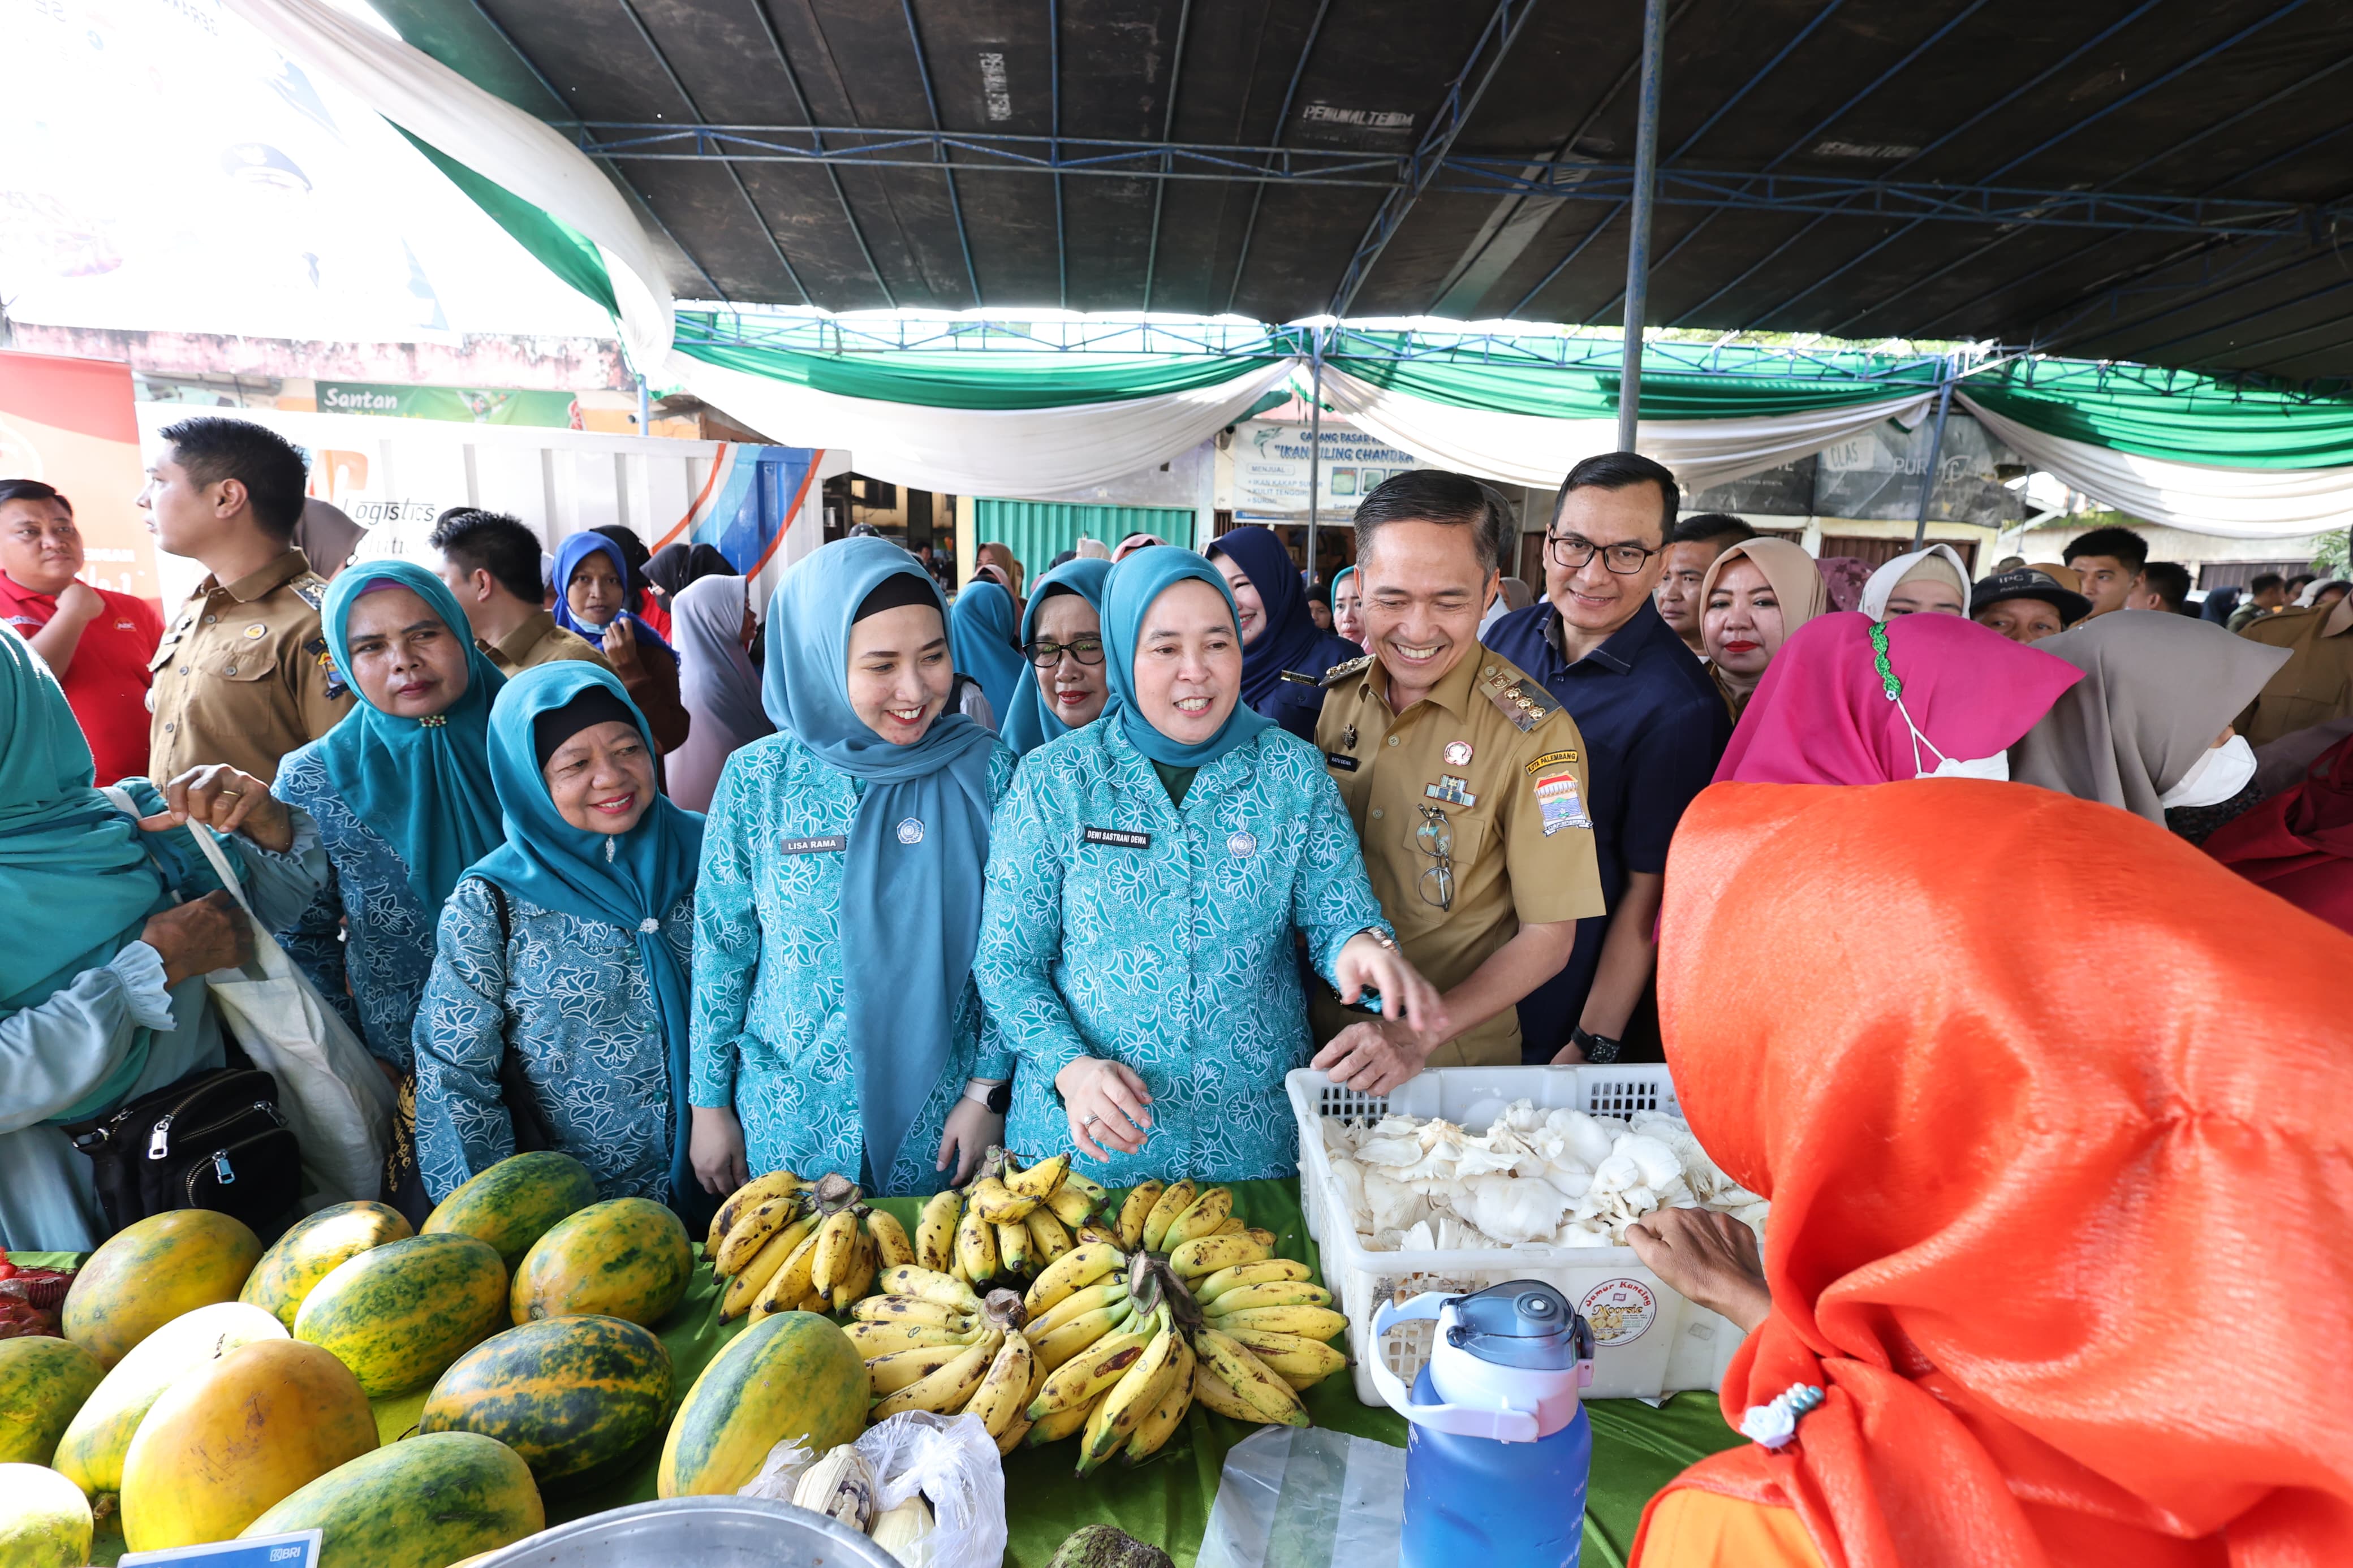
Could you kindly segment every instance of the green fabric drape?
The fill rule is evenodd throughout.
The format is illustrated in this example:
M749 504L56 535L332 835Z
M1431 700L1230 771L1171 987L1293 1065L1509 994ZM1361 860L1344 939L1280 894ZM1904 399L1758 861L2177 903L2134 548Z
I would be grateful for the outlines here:
M394 127L471 200L563 281L613 314L619 310L609 274L598 247L584 235L398 126Z
M2168 460L2234 468L2300 469L2353 465L2353 396L2302 394L2248 377L2244 384L2191 373L2083 362L2031 359L2010 362L1966 377L1957 385L1988 409L2051 436Z
M1764 417L1877 401L1935 389L1938 367L1931 361L1894 362L1862 353L1792 356L1770 350L1654 344L1644 350L1641 407L1645 419L1672 420ZM1371 385L1438 403L1510 414L1576 419L1615 418L1621 378L1617 369L1499 360L1483 352L1466 351L1459 354L1437 353L1409 359L1337 353L1326 362ZM1409 341L1401 334L1388 341L1392 347L1406 348Z

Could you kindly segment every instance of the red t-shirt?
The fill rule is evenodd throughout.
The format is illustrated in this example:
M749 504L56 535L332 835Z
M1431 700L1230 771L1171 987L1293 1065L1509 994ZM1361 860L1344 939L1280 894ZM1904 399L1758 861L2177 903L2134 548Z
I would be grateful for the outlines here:
M97 782L102 786L148 773L150 722L147 700L151 679L148 667L160 643L164 626L158 611L142 598L98 588L106 608L86 625L60 684L92 750ZM0 572L0 618L27 640L55 616L55 597L32 592Z

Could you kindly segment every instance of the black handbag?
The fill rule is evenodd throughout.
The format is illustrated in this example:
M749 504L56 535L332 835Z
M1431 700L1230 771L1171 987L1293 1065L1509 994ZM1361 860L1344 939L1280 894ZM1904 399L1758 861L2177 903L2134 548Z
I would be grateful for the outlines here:
M109 1116L66 1128L76 1147L93 1161L93 1176L110 1234L158 1213L200 1208L226 1213L242 1221L266 1240L275 1237L297 1210L301 1189L300 1150L295 1137L277 1103L278 1087L269 1074L248 1068L205 1068L126 1103Z

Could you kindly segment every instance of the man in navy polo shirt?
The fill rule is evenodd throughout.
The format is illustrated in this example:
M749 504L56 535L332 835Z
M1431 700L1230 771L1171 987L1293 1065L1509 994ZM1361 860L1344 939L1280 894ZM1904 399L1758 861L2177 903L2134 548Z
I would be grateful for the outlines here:
M1670 470L1635 453L1617 452L1588 458L1570 470L1556 498L1544 552L1547 601L1502 617L1482 640L1534 677L1570 712L1589 752L1590 804L1607 915L1582 920L1567 966L1519 1004L1525 1061L1661 1059L1651 986L1656 959L1654 938L1669 841L1686 805L1709 782L1730 734L1730 719L1703 666L1661 616L1652 601L1681 498Z

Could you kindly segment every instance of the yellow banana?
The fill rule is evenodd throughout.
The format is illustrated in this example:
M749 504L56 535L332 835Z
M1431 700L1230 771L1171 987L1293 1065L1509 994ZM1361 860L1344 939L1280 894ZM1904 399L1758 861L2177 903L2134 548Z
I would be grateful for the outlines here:
M1111 1275L1126 1261L1115 1248L1101 1243L1092 1243L1074 1247L1043 1268L1024 1296L1024 1306L1033 1317L1051 1310L1070 1295Z
M913 1297L942 1304L966 1313L978 1313L982 1305L981 1299L967 1285L943 1272L914 1265L900 1265L885 1268L878 1278L878 1286L886 1295Z
M722 1300L720 1316L723 1321L741 1316L750 1310L772 1279L815 1227L815 1216L806 1216L779 1231L729 1280Z
M1278 1238L1275 1233L1262 1227L1251 1226L1247 1228L1245 1233L1260 1242L1272 1251L1277 1246Z
M1092 1414L1094 1406L1091 1402L1034 1420L1025 1439L1025 1446L1037 1447L1058 1440L1082 1429Z
M987 1372L1003 1337L1001 1331L992 1329L956 1360L877 1402L872 1408L871 1419L878 1422L902 1411L920 1409L940 1414L953 1414L964 1408Z
M1019 1333L1007 1333L983 1380L964 1410L981 1419L992 1438L1001 1439L1008 1429L1023 1417L1036 1364L1034 1353L1028 1341Z
M1075 1405L1087 1404L1113 1385L1151 1344L1157 1323L1134 1331L1121 1331L1103 1340L1052 1370L1027 1411L1033 1421Z
M1033 1258L1029 1233L1025 1223L998 1223L994 1226L1002 1271L1018 1278L1032 1273Z
M812 1226L773 1275L751 1305L755 1317L793 1308L810 1293L811 1272L820 1233L818 1227Z
M1329 1290L1308 1281L1284 1280L1240 1286L1219 1294L1212 1315L1253 1309L1305 1305L1318 1307L1328 1307L1333 1299Z
M1139 1184L1129 1192L1120 1209L1117 1227L1121 1249L1134 1253L1142 1247L1147 1219L1166 1189L1164 1184L1155 1181L1147 1181Z
M799 1216L806 1205L797 1194L789 1194L772 1198L745 1213L723 1238L712 1261L716 1273L731 1277L740 1272L768 1241Z
M903 1350L871 1358L865 1363L870 1375L871 1397L877 1400L906 1387L961 1357L971 1348L960 1342Z
M838 1273L846 1273L851 1243L857 1230L858 1217L853 1209L844 1208L828 1216L818 1227L818 1239L812 1267L810 1288L817 1292L829 1294L835 1285Z
M830 1294L831 1310L837 1315L846 1313L859 1300L870 1293L876 1274L877 1258L873 1242L861 1231L853 1231L846 1273L838 1278Z
M1076 1464L1082 1476L1094 1469L1126 1444L1138 1424L1154 1411L1175 1373L1177 1338L1165 1308L1158 1318L1158 1331L1142 1357L1121 1376L1091 1420Z
M1134 1314L1133 1302L1123 1300L1072 1319L1032 1342L1042 1363L1052 1371L1115 1333Z
M1261 1422L1303 1426L1312 1424L1295 1392L1244 1345L1215 1329L1205 1327L1194 1331L1193 1341L1198 1356L1244 1404L1258 1411Z
M1212 1234L1228 1235L1239 1235L1247 1234L1250 1227L1237 1215L1231 1215Z
M871 1359L907 1350L951 1345L970 1346L986 1331L977 1327L964 1331L935 1325L871 1322L854 1321L841 1325L841 1331L852 1341L862 1359Z
M1090 1178L1066 1168L1059 1190L1074 1190L1083 1194L1092 1203L1100 1205L1109 1196L1108 1190Z
M1267 1258L1268 1250L1246 1235L1214 1234L1199 1236L1168 1248L1169 1266L1181 1279L1187 1280L1203 1278L1228 1268Z
M992 1223L1002 1225L1018 1222L1039 1205L1039 1200L1035 1197L1016 1195L999 1178L989 1175L974 1184L969 1192L969 1205Z
M1123 1250L1121 1233L1115 1221L1097 1219L1082 1224L1073 1228L1074 1238L1081 1244L1100 1242Z
M1044 1205L1066 1227L1074 1229L1092 1221L1097 1213L1099 1201L1067 1183L1044 1200Z
M1127 1300L1129 1289L1124 1278L1104 1280L1072 1292L1049 1310L1029 1321L1023 1331L1034 1344L1069 1322L1091 1311Z
M706 1255L715 1255L721 1243L740 1217L771 1199L784 1195L801 1187L800 1179L789 1171L780 1170L754 1178L723 1201L713 1216L706 1242Z
M918 1298L892 1295L874 1295L859 1301L850 1309L851 1316L858 1321L879 1322L909 1322L962 1329L973 1327L976 1320L959 1309Z
M1268 1424L1267 1418L1244 1401L1219 1377L1206 1361L1199 1361L1194 1374L1193 1397L1195 1403L1215 1414L1243 1422Z
M1205 1321L1217 1331L1229 1332L1237 1329L1252 1329L1293 1334L1321 1342L1334 1338L1345 1331L1347 1321L1343 1313L1305 1303L1287 1306L1257 1308L1209 1315Z
M1146 1251L1162 1252L1167 1230L1197 1198L1199 1190L1197 1183L1188 1178L1173 1184L1163 1192L1147 1215L1141 1239L1143 1247Z
M1279 1373L1283 1381L1295 1391L1303 1392L1324 1380L1322 1375L1305 1375L1290 1373Z
M1049 1208L1042 1205L1027 1215L1023 1223L1030 1234L1032 1259L1040 1269L1072 1249L1074 1244L1070 1232Z
M1306 1264L1291 1258L1265 1258L1220 1269L1190 1287L1196 1303L1205 1309L1228 1290L1236 1287L1290 1280L1305 1281L1313 1277Z
M1137 1426L1123 1455L1123 1464L1133 1465L1147 1458L1163 1447L1177 1429L1193 1401L1197 1356L1185 1336L1179 1333L1176 1338L1176 1364L1159 1400Z
M1246 1328L1223 1331L1257 1355L1270 1369L1288 1378L1293 1375L1320 1379L1348 1365L1346 1354L1334 1347L1301 1335Z
M958 1221L955 1233L955 1258L971 1284L977 1286L994 1278L1000 1271L996 1228L974 1209L966 1208Z
M961 1195L951 1188L928 1198L920 1210L913 1262L927 1269L944 1273L955 1263L954 1247L956 1222L961 1207Z
M1232 1214L1234 1197L1230 1188L1220 1186L1210 1188L1199 1195L1192 1205L1169 1225L1158 1250L1173 1253L1178 1247L1194 1238L1216 1234Z
M1071 1158L1067 1151L1050 1158L1018 1171L1009 1170L1002 1179L1004 1186L1017 1197L1025 1197L1042 1202L1051 1196L1065 1182Z
M1014 1447L1024 1444L1033 1426L1027 1416L1026 1410L1029 1400L1035 1397L1047 1374L1047 1370L1033 1354L1031 1361L1032 1370L1029 1386L1012 1421L997 1440L1000 1455L1009 1454Z
M917 1261L914 1247L903 1226L894 1215L878 1208L869 1212L865 1221L866 1231L875 1248L881 1268L913 1264Z

